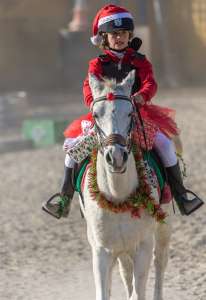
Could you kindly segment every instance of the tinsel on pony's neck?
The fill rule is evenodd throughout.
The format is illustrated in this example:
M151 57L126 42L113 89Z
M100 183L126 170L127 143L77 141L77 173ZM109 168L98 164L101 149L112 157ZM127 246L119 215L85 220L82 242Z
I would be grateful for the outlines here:
M98 151L95 149L91 158L91 165L89 171L89 191L91 196L93 200L97 202L98 206L102 208L110 211L114 213L121 213L130 212L131 216L135 218L140 218L143 210L145 210L148 214L152 216L159 222L164 222L167 215L162 209L160 205L154 197L153 199L151 187L148 185L147 176L142 155L141 151L138 151L138 147L135 145L133 145L133 150L135 163L134 164L137 172L139 176L139 184L134 192L130 194L122 201L116 202L106 196L106 191L102 191L97 181L97 177L100 170L97 170L97 165L98 157L97 159ZM103 182L107 182L105 175Z
M126 171L122 174L116 173L111 173L107 168L104 161L104 158L101 153L98 153L97 160L97 182L100 189L105 196L113 201L117 203L119 203L123 202L126 198L134 192L138 186L138 179L134 158L132 154L130 154L128 159Z

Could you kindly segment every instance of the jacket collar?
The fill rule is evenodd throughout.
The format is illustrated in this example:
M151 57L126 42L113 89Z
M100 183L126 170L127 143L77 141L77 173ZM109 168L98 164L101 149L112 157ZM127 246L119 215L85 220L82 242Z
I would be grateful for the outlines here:
M122 60L125 62L131 61L132 57L134 57L135 53L135 50L131 48L127 48L123 51L125 52ZM120 58L116 55L115 55L114 51L108 50L104 50L104 52L111 60L115 62L119 62L120 60Z

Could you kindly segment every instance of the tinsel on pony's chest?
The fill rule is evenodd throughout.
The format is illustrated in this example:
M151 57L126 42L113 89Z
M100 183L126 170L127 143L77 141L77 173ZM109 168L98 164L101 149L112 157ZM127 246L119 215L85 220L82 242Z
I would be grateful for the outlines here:
M128 196L128 197L124 202L118 203L113 202L109 200L103 195L99 189L97 182L97 168L96 170L97 162L97 150L94 151L91 157L91 163L90 167L88 171L88 184L89 192L92 198L98 205L101 209L107 210L115 214L124 213L129 212L132 218L141 218L143 212L146 211L148 215L152 216L159 222L163 222L166 217L166 213L162 209L160 205L154 197L152 189L157 189L157 187L150 186L148 180L148 176L146 172L145 166L141 150L137 146L133 145L133 150L135 158L137 173L139 177L139 185L134 193Z

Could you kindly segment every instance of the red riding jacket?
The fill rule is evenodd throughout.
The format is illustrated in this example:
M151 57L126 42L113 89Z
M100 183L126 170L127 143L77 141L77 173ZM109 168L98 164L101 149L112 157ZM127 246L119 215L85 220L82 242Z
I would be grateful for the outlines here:
M135 82L132 89L132 95L136 93L141 94L146 102L149 102L155 94L157 89L157 85L154 79L151 63L147 60L145 56L137 52L133 48L128 48L125 52L124 56L120 59L112 52L108 50L104 51L104 54L90 61L89 66L88 74L91 73L101 79L101 77L116 78L117 82L122 80L131 70L136 69L136 75ZM166 108L151 104L152 105L144 105L140 107L140 112L145 124L146 135L149 139L148 145L152 147L154 138L157 130L161 131L170 138L179 133L177 126L174 120L174 116L175 112L171 108ZM87 120L92 121L92 115L91 112L79 118L70 124L65 131L65 137L72 138L82 134L82 120ZM84 82L83 90L84 96L84 102L88 107L93 101L93 99L87 75L87 77ZM144 142L143 135L142 137Z
M136 79L132 90L132 94L138 93L138 94L142 95L145 101L146 102L150 101L155 94L157 90L157 84L154 78L153 73L152 67L151 63L147 60L145 56L137 52L131 48L127 48L124 55L121 59L109 50L105 50L103 55L91 60L89 64L88 74L91 73L100 78L102 77L115 78L120 82L131 70L136 69ZM92 103L93 99L91 91L89 84L88 76L84 81L83 88L84 101L87 107Z

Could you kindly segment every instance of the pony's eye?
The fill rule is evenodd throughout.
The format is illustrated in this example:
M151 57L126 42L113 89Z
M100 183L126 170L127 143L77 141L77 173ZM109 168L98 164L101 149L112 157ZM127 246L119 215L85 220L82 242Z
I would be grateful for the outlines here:
M94 119L98 119L98 117L97 113L93 113L93 117Z
M128 115L128 117L131 117L132 116L132 112L131 111Z

